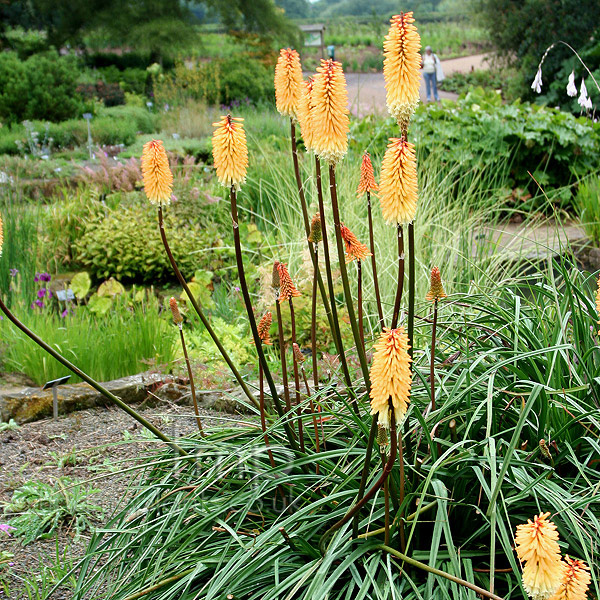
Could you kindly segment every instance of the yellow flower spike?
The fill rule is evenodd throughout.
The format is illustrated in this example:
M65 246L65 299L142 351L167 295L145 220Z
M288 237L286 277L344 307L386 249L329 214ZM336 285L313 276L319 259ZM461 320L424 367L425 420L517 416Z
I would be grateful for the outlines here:
M359 197L365 193L373 193L379 190L379 188L374 177L374 172L369 153L365 153L362 158L360 177L359 184L357 190L357 196Z
M152 204L169 205L171 200L173 181L173 176L169 166L168 158L162 141L158 140L151 140L144 145L141 161L144 188L146 195Z
M311 118L312 118L313 103L312 96L314 81L314 77L309 77L309 80L303 82L302 91L298 105L297 116L300 125L301 135L307 151L311 151L313 148L313 131Z
M289 48L281 49L276 65L274 82L275 86L276 105L277 109L281 115L290 117L297 121L298 108L302 92L303 82L302 69L298 52Z
M407 224L412 222L416 215L418 194L416 160L414 149L414 145L408 142L403 138L391 138L382 163L379 195L383 216L386 221L398 224Z
M558 535L555 524L547 520L551 513L547 512L534 517L533 521L529 519L527 523L517 526L515 539L516 551L520 560L525 563L522 574L523 586L532 600L547 600L559 590L565 570L565 565L561 560L560 548L558 544Z
M349 129L348 100L346 82L341 63L329 59L321 61L321 65L317 70L318 74L314 80L311 98L313 104L310 121L312 126L312 149L322 161L334 165L344 157L347 151L347 137Z
M279 303L281 304L291 298L300 296L301 294L295 287L288 271L286 263L277 262L276 265L280 284L279 291Z
M589 572L589 568L584 561L577 559L573 559L566 555L565 560L565 569L562 582L556 594L552 596L550 600L585 600L587 597L587 592L591 579Z
M245 181L248 164L248 156L246 138L241 118L234 118L228 115L222 117L221 121L212 125L216 128L212 136L213 158L218 180L221 185L238 190Z
M371 382L371 415L378 414L378 424L386 428L390 429L390 417L389 400L391 399L397 424L401 423L408 408L412 379L410 367L411 359L408 353L409 345L408 336L402 326L397 329L384 328L376 345L370 372Z
M412 11L391 17L391 25L384 42L384 61L383 68L386 90L386 100L388 109L392 117L397 120L402 132L406 132L410 120L419 102L421 56L420 51L421 46L420 37L415 26Z
M361 243L353 232L343 224L340 224L340 231L343 241L344 239L346 250L346 262L350 262L356 259L361 261L372 255L367 246Z
M264 345L273 345L270 337L270 329L272 321L272 314L270 311L266 311L262 317L257 327L259 336L262 341Z
M431 271L430 289L426 295L425 299L431 302L445 298L447 295L445 291L442 283L440 271L438 267L433 267Z

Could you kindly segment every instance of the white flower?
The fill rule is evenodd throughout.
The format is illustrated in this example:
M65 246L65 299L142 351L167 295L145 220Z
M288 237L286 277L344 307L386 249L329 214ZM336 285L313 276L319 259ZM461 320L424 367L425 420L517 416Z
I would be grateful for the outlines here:
M542 83L542 74L541 67L540 65L536 74L533 82L531 86L531 89L535 91L537 94L541 93Z
M580 89L580 93L577 103L584 109L590 110L592 107L592 103L587 93L587 89L583 77L582 80Z
M566 90L569 97L574 97L577 95L577 89L575 83L575 75L573 70L569 76L568 83Z

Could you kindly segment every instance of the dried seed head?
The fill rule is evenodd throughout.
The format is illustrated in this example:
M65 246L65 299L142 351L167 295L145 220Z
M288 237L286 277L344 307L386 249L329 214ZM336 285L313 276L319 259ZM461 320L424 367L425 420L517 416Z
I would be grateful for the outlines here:
M377 441L378 445L382 447L388 446L389 444L389 437L387 431L387 430L383 425L379 424L378 423Z
M272 321L272 314L270 311L266 311L262 317L257 327L259 336L262 341L264 345L271 345L272 343L270 336L270 329Z
M302 364L306 359L299 346L297 343L293 343L293 353L294 359L298 364Z
M430 289L426 295L426 300L433 302L445 298L447 295L443 287L440 271L438 267L433 267L431 271Z
M408 142L403 138L391 138L382 163L380 186L380 199L383 217L388 222L399 224L410 224L416 216L418 195L416 161L414 150L414 145Z
M315 76L312 90L311 99L313 106L310 120L312 128L312 148L321 160L332 165L338 163L345 155L347 151L349 125L348 108L348 97L345 78L341 63L330 60L321 60L321 65L317 70L318 74Z
M516 551L520 560L525 563L522 574L523 586L530 597L535 600L546 600L557 592L563 579L565 567L561 560L560 548L558 544L558 534L555 524L547 520L551 513L547 512L534 517L533 521L528 520L527 524L517 525L515 540Z
M357 196L360 196L365 193L369 193L377 191L379 188L374 177L374 172L369 153L365 153L362 158L359 184L357 190Z
M301 295L294 285L290 275L287 269L287 264L279 262L277 265L280 283L279 302L280 304L288 300L293 297L297 297Z
M170 308L172 313L174 323L179 326L183 323L183 318L180 312L177 301L174 297L171 297L169 303Z
M400 424L408 408L412 379L410 367L411 359L408 353L409 341L403 327L396 329L385 328L376 345L370 372L371 380L371 414L378 414L378 423L389 430L390 424L390 414L389 399L392 401L396 423Z
M371 253L366 245L362 244L355 235L344 224L340 224L340 233L345 243L346 251L346 262L350 262L355 259L362 261L372 254Z
M279 261L275 261L273 265L272 278L272 287L276 290L280 289L281 283L279 268L279 264L280 265Z
M303 83L302 69L298 52L289 48L281 49L276 65L274 82L275 86L276 106L278 111L284 116L289 116L296 121Z
M172 194L173 178L166 152L163 146L163 142L159 140L151 140L144 145L141 161L141 166L145 193L149 200L152 204L169 205Z
M544 439L540 439L539 444L540 451L541 453L546 459L550 460L552 458L548 447Z
M312 217L309 236L308 241L312 243L318 243L322 241L322 223L320 213L317 213Z
M307 151L313 150L313 139L314 135L312 123L312 111L314 107L312 96L314 77L309 77L309 79L302 84L302 89L297 111L297 116L300 126L301 134L305 144Z
M410 119L416 108L419 101L421 56L420 57L420 37L415 26L412 11L391 17L391 25L384 42L384 64L383 68L387 95L387 106L391 116L397 120L402 132L406 133Z
M587 592L591 579L589 572L589 568L584 561L577 559L573 559L566 555L565 558L565 568L563 578L560 586L556 594L552 596L550 600L585 600L587 597Z
M222 116L222 120L217 123L212 123L215 128L212 138L214 164L219 182L226 187L232 187L238 190L245 181L248 162L248 156L246 138L241 118L232 118L231 115Z

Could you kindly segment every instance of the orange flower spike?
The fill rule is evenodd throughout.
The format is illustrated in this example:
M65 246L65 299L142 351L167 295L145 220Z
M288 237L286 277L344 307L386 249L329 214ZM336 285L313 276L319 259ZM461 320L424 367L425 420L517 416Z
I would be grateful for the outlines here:
M376 345L370 372L371 382L371 415L378 414L378 423L389 430L390 424L390 417L389 400L391 399L394 409L395 420L397 424L401 423L408 408L412 379L410 367L411 359L408 353L409 345L408 336L402 326L397 329L384 328L379 340Z
M272 322L272 314L270 311L266 311L262 317L257 327L259 336L262 341L264 345L273 345L270 337L270 329Z
M573 559L566 555L565 560L565 570L561 584L556 594L552 596L550 600L585 600L587 597L587 592L591 579L589 572L589 568L584 561L577 559Z
M309 79L303 82L300 98L297 111L297 117L300 125L301 135L304 141L307 151L311 151L313 148L313 138L312 115L313 105L312 94L314 82L314 78L309 76Z
M277 263L277 269L280 283L279 294L279 303L281 304L291 298L300 296L301 294L294 285L285 263Z
M425 299L431 302L442 299L447 297L442 283L440 271L438 267L433 267L431 271L431 276L430 289L426 295Z
M362 158L359 184L357 190L357 196L360 196L365 193L372 193L380 189L379 188L374 177L374 172L369 153L365 153Z
M551 513L547 512L534 517L533 521L529 519L527 523L517 526L515 540L516 551L519 558L524 564L522 575L523 586L530 597L534 600L547 600L557 592L563 580L565 565L561 560L560 548L558 542L558 535L555 524L547 520Z
M320 213L316 213L312 218L310 228L310 233L308 239L309 242L314 243L318 243L322 241L322 223Z
M274 82L275 86L276 106L280 114L296 120L298 115L298 109L302 92L303 82L302 69L298 52L289 48L279 50L280 52L275 69L275 77Z
M219 182L225 187L239 189L245 181L248 164L248 156L246 138L241 118L232 118L230 114L222 117L221 121L212 125L216 128L212 138L214 164Z
M183 322L183 318L180 312L177 301L174 297L171 297L169 303L170 308L172 313L174 324L180 326Z
M410 120L419 102L421 56L420 51L421 46L420 37L414 23L413 12L407 12L392 17L390 21L391 25L384 42L384 62L383 69L385 82L387 107L392 117L397 120L402 132L406 132Z
M346 247L346 262L350 262L355 259L361 261L372 255L366 245L362 244L351 230L348 229L344 224L340 224L340 232Z
M349 124L348 97L345 78L341 63L330 60L321 60L321 65L317 70L318 74L314 80L311 98L313 106L311 111L312 139L312 148L320 159L325 162L334 165L344 157L347 151Z
M173 182L173 176L169 164L168 158L161 140L151 140L144 145L141 161L142 173L145 193L149 200L153 204L166 205L170 204Z
M418 194L416 160L414 149L414 145L408 142L403 138L391 138L386 151L382 164L379 196L384 219L388 222L399 224L410 224L416 216Z

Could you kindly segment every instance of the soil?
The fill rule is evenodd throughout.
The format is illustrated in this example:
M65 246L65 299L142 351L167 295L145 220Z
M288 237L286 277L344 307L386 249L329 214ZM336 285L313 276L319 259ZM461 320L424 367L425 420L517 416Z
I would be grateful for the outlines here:
M100 526L128 495L134 475L121 473L122 469L132 466L145 450L155 447L156 443L143 434L143 428L118 408L97 408L69 414L54 421L50 419L23 425L16 429L0 432L0 510L10 500L15 489L32 480L47 483L56 487L56 481L64 476L99 490L89 498L90 503L102 507L105 513L96 513L95 525ZM71 524L65 522L51 539L34 541L25 547L17 536L9 537L0 531L0 550L14 555L8 573L0 567L0 598L18 599L39 596L26 594L27 582L39 581L42 573L56 581L83 555L90 536L89 530L77 538ZM171 405L161 407L140 409L142 415L173 438L191 434L197 429L191 408ZM228 425L239 424L248 418L201 410L204 427L209 428L226 420ZM70 600L71 592L67 586L51 595L52 600ZM0 523L9 523L11 517L0 512ZM3 592L3 583L8 585L8 592Z

